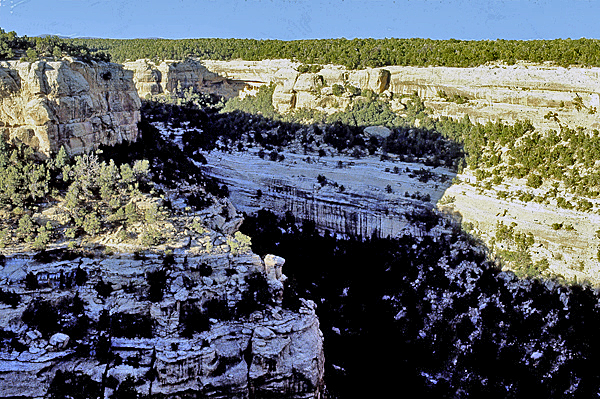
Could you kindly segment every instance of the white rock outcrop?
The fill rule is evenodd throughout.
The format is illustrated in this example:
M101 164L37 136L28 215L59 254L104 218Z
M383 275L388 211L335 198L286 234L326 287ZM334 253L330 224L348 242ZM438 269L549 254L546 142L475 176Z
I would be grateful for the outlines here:
M305 300L297 311L281 307L284 277L282 270L285 259L268 254L264 261L240 243L247 239L238 233L231 236L205 228L202 233L193 232L187 248L176 249L170 261L158 254L135 255L124 253L106 257L85 258L41 263L30 256L21 254L8 256L0 274L3 287L20 295L21 303L14 309L1 304L0 329L15 335L16 341L0 347L0 397L38 398L47 396L49 387L58 370L84 375L102 386L110 376L120 382L131 376L137 382L135 388L140 394L161 395L174 398L189 395L220 398L277 397L286 398L320 398L324 391L324 363L323 338L313 302ZM41 300L61 309L62 315L57 332L50 334L41 326L42 333L23 321L22 314ZM274 301L249 310L246 302L251 280L259 274L267 283ZM114 361L101 362L93 355L101 336L101 318L108 316L113 317L109 344ZM163 298L155 302L148 301L149 273L165 272ZM83 338L75 340L63 332L82 315L91 319L90 328ZM212 306L227 310L229 317L213 311L206 319L204 327L194 330L200 319L189 319L188 309L196 309L203 314ZM144 324L131 325L132 320L148 320L152 334L132 338L114 331L127 329L135 336ZM83 304L83 312L72 316L63 302L76 294ZM36 290L26 289L24 282L27 274L34 275L42 287ZM100 280L114 288L108 296L100 297L96 287ZM77 286L73 282L74 274L84 271L89 280ZM95 350L86 355L77 354L74 349L89 344ZM182 333L190 325L193 330L188 334ZM112 388L104 386L107 396Z
M335 84L344 87L353 86L361 91L370 90L387 98L393 110L401 113L406 105L402 97L417 93L435 116L470 117L473 122L530 120L539 128L558 128L552 119L543 118L550 112L558 112L560 120L570 126L586 126L600 128L597 111L600 106L600 68L565 68L546 65L489 65L467 68L390 66L360 70L348 70L341 66L325 65L316 73L298 73L299 63L286 60L236 61L192 60L163 62L173 66L168 68L138 60L132 63L126 63L126 67L135 71L136 84L141 96L173 90L181 82L180 87L194 87L198 90L220 94L228 98L236 96L246 88L253 88L272 83L276 85L272 104L281 113L303 108L314 109L329 113L345 109L353 103L348 92L334 94L332 89ZM573 102L579 96L585 108L577 111ZM450 99L461 97L466 102L458 103Z

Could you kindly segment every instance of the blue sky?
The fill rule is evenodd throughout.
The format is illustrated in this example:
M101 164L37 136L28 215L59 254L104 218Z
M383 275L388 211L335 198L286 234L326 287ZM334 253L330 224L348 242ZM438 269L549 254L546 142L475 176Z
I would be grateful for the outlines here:
M15 31L20 35L54 34L63 36L125 38L148 37L179 38L224 37L291 40L316 38L395 37L400 38L417 37L437 39L508 39L599 38L600 0L594 0L327 0L321 1L301 0L55 0L0 0L0 27L7 31Z

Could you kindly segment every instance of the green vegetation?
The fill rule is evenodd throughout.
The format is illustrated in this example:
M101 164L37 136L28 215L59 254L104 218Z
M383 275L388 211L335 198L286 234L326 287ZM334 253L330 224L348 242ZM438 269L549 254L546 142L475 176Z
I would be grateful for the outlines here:
M500 260L510 266L517 276L534 278L539 277L549 268L549 263L547 259L542 259L534 263L529 252L530 248L534 245L535 241L533 234L516 231L517 224L513 222L508 226L501 221L497 221L496 230L492 246L493 247L498 244L502 244L501 248L499 247L494 251Z
M11 242L31 242L35 249L42 250L53 239L70 239L80 236L93 236L120 226L126 227L151 212L158 214L156 208L150 207L142 210L136 204L144 198L143 192L150 191L148 161L137 161L132 165L124 163L118 167L113 160L101 160L97 154L86 154L69 159L63 148L52 158L42 161L36 160L31 148L23 146L12 147L2 140L0 147L0 209L4 217L0 223L1 229L5 232L4 246ZM43 222L44 218L35 212L50 204L57 205L65 210L61 222Z
M573 65L600 66L600 42L595 39L581 39L577 40L565 39L524 41L512 40L485 40L479 41L414 39L334 39L286 41L276 40L232 39L218 39L207 38L178 40L160 39L70 39L69 42L75 45L87 45L95 51L107 51L116 62L146 58L159 60L170 59L182 59L191 56L203 59L228 60L238 59L255 60L286 58L302 62L301 69L316 73L322 64L340 64L352 69L392 65L439 66L470 67L498 61L512 64L517 60L529 61L538 63L550 61L562 66Z
M85 241L95 241L95 236L116 233L115 239L149 247L159 244L164 240L162 224L171 214L169 202L159 198L160 193L154 186L155 181L170 189L183 182L204 187L206 191L220 195L226 194L226 190L212 179L204 178L199 168L181 154L181 150L174 144L162 139L156 129L143 121L139 126L143 138L136 143L126 143L93 153L77 156L71 159L63 148L49 159L39 159L31 148L21 145L14 146L0 140L0 248L25 243L37 250L43 250L51 243L58 242L67 243L72 248ZM187 199L191 207L202 208L212 204L212 198L200 190L189 195Z
M438 91L437 95L445 100L445 101L454 102L458 104L465 104L469 102L468 98L459 94L448 95L443 91L439 90L441 91Z
M17 36L14 31L8 33L0 28L0 59L9 59L20 58L23 60L32 62L37 60L41 57L59 59L64 56L73 56L87 62L92 60L101 61L110 61L110 56L106 53L99 51L92 51L84 44L75 44L68 40L62 39L56 36L36 37L30 38L26 36Z

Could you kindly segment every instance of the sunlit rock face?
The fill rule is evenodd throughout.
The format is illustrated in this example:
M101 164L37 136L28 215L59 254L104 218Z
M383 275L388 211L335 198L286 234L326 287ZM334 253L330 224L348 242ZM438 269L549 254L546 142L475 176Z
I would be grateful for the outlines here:
M547 65L533 65L522 63L514 65L487 65L469 68L390 66L349 71L343 66L325 65L317 72L298 72L300 63L287 60L244 61L240 60L228 61L203 60L167 61L157 64L144 60L133 61L124 65L135 72L134 78L140 95L171 93L175 89L193 87L197 90L219 94L227 98L245 94L250 89L269 84L275 84L273 104L276 110L283 113L299 109L313 109L330 113L348 108L357 99L341 89L351 86L362 91L369 90L389 102L391 109L401 114L407 105L401 98L416 93L422 98L433 116L468 117L474 122L530 120L538 128L559 128L556 119L547 115L554 112L562 124L600 128L597 111L600 106L600 68L566 68Z
M137 124L140 120L140 100L136 90L131 72L125 70L118 64L102 62L85 63L66 58L60 61L41 61L31 62L7 61L0 62L0 134L4 140L23 143L32 147L40 153L47 155L57 151L63 146L71 154L83 153L94 149L103 144L112 145L125 141L135 141L138 137Z

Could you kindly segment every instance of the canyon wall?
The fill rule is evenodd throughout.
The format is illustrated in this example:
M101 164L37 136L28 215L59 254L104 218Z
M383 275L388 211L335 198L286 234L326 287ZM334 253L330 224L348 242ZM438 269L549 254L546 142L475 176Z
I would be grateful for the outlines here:
M228 185L230 192L230 199L239 211L250 213L266 208L282 217L289 211L300 221L305 220L313 221L318 229L351 236L370 237L374 234L383 237L394 237L407 232L418 235L420 231L416 223L409 223L406 215L419 212L426 208L431 209L442 196L455 174L448 170L418 165L432 173L432 181L423 182L406 169L413 170L416 165L402 162L381 161L376 157L366 157L359 159L340 157L322 157L306 163L307 156L284 151L285 159L279 162L262 159L251 151L242 153L238 152L229 153L214 150L206 155L207 163L204 167L205 172ZM398 174L388 171L397 167L405 173ZM319 184L319 176L322 177L323 184ZM338 161L344 163L340 168Z
M72 155L92 150L103 144L112 145L125 141L135 141L138 137L137 123L140 119L140 101L133 80L132 73L113 63L99 62L85 63L66 58L59 61L46 61L42 60L34 62L4 61L0 62L0 134L3 140L21 142L32 147L38 152L48 155L59 150L62 145Z
M49 395L51 389L55 389L62 373L74 373L82 381L99 386L103 397L110 397L119 384L132 377L138 394L155 395L166 398L197 397L226 398L321 398L324 390L324 362L323 339L313 301L301 300L297 309L282 307L285 259L271 255L261 258L249 250L249 238L239 234L225 234L217 230L194 227L190 219L181 248L175 248L171 258L148 252L143 254L119 253L108 256L69 256L66 250L50 251L50 259L42 260L27 254L13 254L1 259L0 278L3 289L19 295L20 301L12 306L0 302L0 397L41 398ZM162 295L152 300L152 273L165 273ZM258 296L264 300L267 294L273 303L253 308L250 297ZM210 215L221 219L220 225L228 225L218 206L219 213ZM113 288L101 295L98 286L107 284ZM263 286L256 287L256 275L265 280ZM72 379L73 390L81 389L82 384ZM68 304L75 298L82 303L74 307ZM77 319L85 321L77 328L72 328ZM53 312L59 312L61 319L53 320ZM37 280L38 287L31 287L31 279ZM105 348L98 342L106 340Z
M473 122L530 120L539 128L558 128L555 118L543 118L550 112L556 112L561 123L571 126L583 126L600 129L597 110L600 106L600 68L566 68L547 65L531 65L522 63L514 65L497 64L468 68L393 66L360 70L348 70L341 66L327 65L317 72L299 73L300 63L283 60L245 61L223 61L205 60L165 61L157 65L145 60L140 60L130 63L125 63L125 67L134 71L134 78L141 96L174 91L178 86L184 88L194 86L197 90L212 92L228 97L243 95L259 86L274 83L273 105L280 113L298 109L315 109L329 113L348 107L357 97L345 89L341 90L333 85L371 90L389 103L392 109L402 114L405 107L401 97L415 93L421 97L434 116L470 117Z

